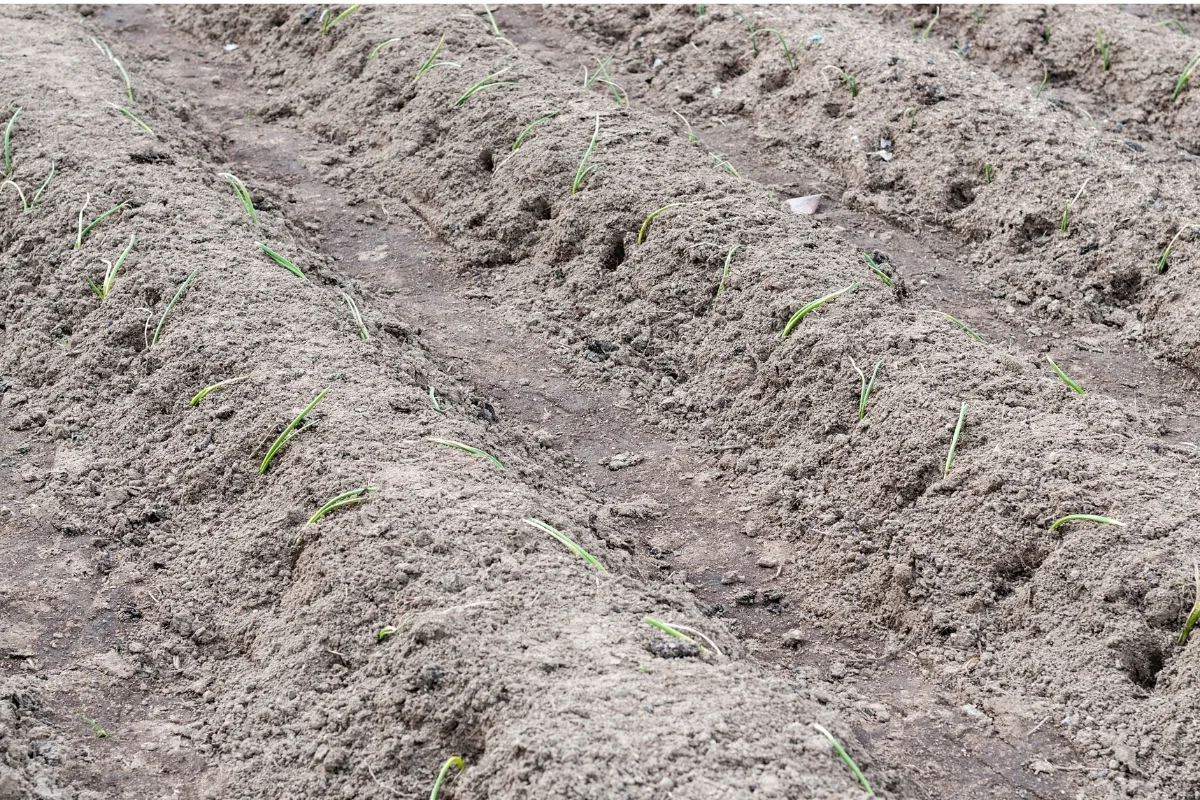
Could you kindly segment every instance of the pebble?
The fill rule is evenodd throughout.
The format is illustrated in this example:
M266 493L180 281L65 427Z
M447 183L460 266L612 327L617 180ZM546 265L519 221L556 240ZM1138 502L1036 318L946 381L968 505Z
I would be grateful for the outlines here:
M128 651L131 653L142 653L146 651L145 645L139 642L131 642L128 646Z
M830 677L836 680L841 680L846 676L847 668L843 662L835 661L830 664L829 671Z
M764 555L757 560L756 565L761 568L767 568L771 569L779 567L779 561L776 557L768 555Z

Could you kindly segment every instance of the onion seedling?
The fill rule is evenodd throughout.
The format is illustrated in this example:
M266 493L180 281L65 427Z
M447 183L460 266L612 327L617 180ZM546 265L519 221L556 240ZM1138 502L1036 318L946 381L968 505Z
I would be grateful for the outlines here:
M231 378L203 388L194 396L189 400L189 405L195 407L211 392L222 387L247 379L251 375L247 374L242 376Z
M672 109L672 111L684 124L687 137L689 143L694 143L699 141L697 136L693 133L691 125L679 111Z
M100 52L116 65L121 74L125 84L128 98L131 103L134 102L134 96L131 81L127 72L119 60L114 55L108 45L101 40L93 37L90 40L96 45Z
M1102 65L1102 71L1109 72L1110 66L1112 40L1106 39L1099 27L1096 28L1096 35L1098 48L1101 55Z
M112 60L113 55L110 49L105 42L94 37L90 38L93 43L100 51L103 55Z
M1187 30L1177 19L1169 19L1153 24L1152 27L1173 27L1181 33L1187 35Z
M754 26L741 10L735 5L733 9L735 13L745 25L750 35L752 46L753 57L757 58L759 54L757 39L757 32Z
M1200 52L1188 62L1183 71L1177 79L1172 96L1173 103L1182 91L1191 78L1193 73L1200 64Z
M707 655L704 646L680 631L687 631L694 634L704 640L719 656L723 655L715 643L708 637L693 628L677 623L673 625L663 622L647 615L642 621L669 635L696 646L701 656Z
M526 518L522 520L535 528L549 534L589 564L605 574L609 574L607 569L593 556L582 547L565 534L541 520L532 518Z
M955 428L944 468L944 477L948 476L953 464L956 451L964 424L966 413L968 408L968 404L964 402L961 407L957 423Z
M834 65L828 65L822 69L822 72L830 69L834 70L843 83L851 93L852 98L856 98L858 93L858 88L855 74L847 71Z
M878 372L882 364L882 359L876 362L869 381L862 370L858 368L853 358L850 357L852 366L860 378L860 395L858 409L858 419L861 421L865 416L870 395L877 377Z
M763 32L774 34L782 46L785 53L785 58L791 71L797 70L797 64L795 56L793 52L789 47L782 33L775 29L763 29Z
M1064 211L1060 223L1060 231L1064 233L1068 231L1070 212L1071 207L1080 197L1090 179L1085 180L1080 189L1072 200L1064 204Z
M347 293L343 293L343 297L349 308L355 321L358 326L361 339L365 341L370 339L367 327L363 319L355 302Z
M352 14L360 8L362 4L358 3L351 6L334 17L330 8L323 9L319 19L322 36L328 35L329 31L343 20Z
M780 338L786 338L791 332L806 316L826 303L831 301L848 292L852 291L857 288L860 284L856 282L850 285L811 302L804 306L792 315L785 327Z
M1184 232L1193 226L1189 224L1181 227L1163 251L1158 261L1158 271L1160 274L1166 271L1169 259L1173 251L1174 244Z
M488 19L494 35L500 38L505 38L499 28L494 17L492 12L486 3L482 5Z
M3 139L3 146L5 170L5 176L11 175L12 171L11 138L12 132L16 121L22 111L22 107L18 107L9 120L6 127Z
M1088 514L1070 514L1057 520L1051 525L1050 530L1054 530L1065 523L1073 521L1087 521L1124 527L1125 523L1116 520L1108 517Z
M1043 92L1047 84L1048 80L1048 68L1044 66L1044 71L1043 78L1035 94L1035 99L1039 99L1042 92Z
M107 104L131 120L146 132L153 135L152 129L141 120L132 112L126 108L117 104L109 102Z
M452 448L461 450L468 453L485 458L491 462L498 470L503 471L505 468L498 458L483 450L457 441L437 438L429 438L428 441Z
M678 205L678 203L672 203L657 209L650 213L642 225L637 238L637 244L640 245L644 242L645 235L652 221L663 212Z
M1181 646L1185 645L1192 631L1200 620L1200 565L1194 562L1194 578L1196 590L1195 601L1192 609L1178 638L1178 644Z
M960 320L947 313L935 310L931 310L931 313L939 314L952 322L975 339L982 342L983 338L980 334Z
M589 78L586 66L584 66L584 78L583 87L588 88L593 83L598 81L607 85L617 104L628 106L628 95L625 90L612 81L607 69L607 64L612 61L612 56L602 61L597 57L598 69Z
M983 169L985 179L985 183L990 184L993 178L993 165L989 162L985 162Z
M859 781L868 796L872 797L876 796L865 776L861 770L837 739L823 726L814 722L812 727L825 736L839 756Z
M935 9L935 14L928 24L924 28L920 36L920 40L927 40L940 15L940 6Z
M303 431L312 425L310 423L300 428L296 428L304 419L329 392L331 388L325 388L290 422L272 444L260 465L259 472L264 475L270 464L282 448Z
M198 273L199 268L192 271L182 283L162 314L154 334L150 343L150 348L156 344L166 319L168 315L180 299L190 284Z
M366 494L376 492L378 488L365 486L341 493L324 504L310 518L306 524L311 526L329 513L337 509L362 502Z
M260 247L261 251L277 263L285 268L293 274L298 277L306 280L306 277L299 267L294 264L289 258L280 254L261 242L255 243Z
M434 62L437 56L443 46L445 37L443 34L429 57L420 66L414 77L413 81L416 82L427 72L438 67L447 66L455 68L461 68L460 64L445 61L439 62Z
M722 158L716 154L710 152L710 156L715 160L718 166L724 169L736 178L740 179L740 175L730 162Z
M520 83L509 81L496 81L497 77L508 69L505 68L482 79L466 90L453 104L452 108L458 108L477 93L485 89L507 86L516 86Z
M79 216L77 238L73 249L79 249L87 235L94 227L113 214L123 209L127 203L121 203L98 216L87 225L83 226L83 213L90 201L90 192L86 197L84 206L80 209Z
M397 627L390 625L385 625L377 633L377 642L383 642L389 637L393 635L398 631Z
M1078 383L1068 377L1058 365L1047 355L1047 360L1054 371L1062 381L1074 391L1080 395L1084 395L1085 392Z
M87 724L88 724L96 738L110 738L107 733L96 720L80 715L81 719Z
M430 796L430 800L437 800L441 788L448 775L451 768L456 768L460 771L464 769L465 765L463 759L458 756L451 756L443 765L432 788Z
M862 257L871 270L877 275L886 286L890 287L894 286L893 280L881 268L869 253L863 252Z
M55 174L55 163L53 160L51 163L49 174L42 184L35 193L30 204L31 207L35 207L43 193L49 185Z
M572 185L571 192L573 194L578 193L580 186L583 181L593 170L597 169L597 165L588 163L594 151L598 135L600 124L599 113L596 117L595 128L589 144L576 172Z
M515 152L521 145L526 137L531 133L534 128L542 123L559 116L560 110L554 110L536 119L523 129L516 138L512 146L511 150Z
M231 173L219 173L219 176L223 178L233 187L242 206L246 214L251 218L255 225L259 224L258 216L250 193L243 181Z
M445 408L439 401L434 388L431 384L428 388L428 396L435 412L445 415Z
M21 190L20 186L11 180L5 180L0 186L0 190L5 186L12 186L18 194L22 205L22 211L28 211L30 207L26 200L25 193Z
M101 302L111 293L118 271L133 248L135 243L135 236L131 235L129 243L117 259L111 263L105 260L107 269L101 285L97 286L90 276L87 276L88 283Z
M721 278L717 289L716 296L719 297L723 290L728 276L731 262L734 254L742 245L736 243L729 251L725 260Z
M384 41L374 47L370 52L368 60L374 60L382 50L395 44L401 40L398 38L392 38Z

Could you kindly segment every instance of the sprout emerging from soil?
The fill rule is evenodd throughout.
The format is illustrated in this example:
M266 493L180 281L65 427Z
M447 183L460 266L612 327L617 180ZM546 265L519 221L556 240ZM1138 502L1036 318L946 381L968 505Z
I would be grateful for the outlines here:
M701 656L707 655L703 645L680 631L685 630L698 636L706 642L719 656L723 655L719 649L711 639L693 628L677 623L673 625L663 622L647 615L642 621L671 636L696 646Z
M265 474L269 466L281 449L304 430L310 427L312 423L307 424L302 427L296 428L315 407L329 392L331 388L325 388L294 418L274 441L260 465L260 474Z
M440 403L436 394L434 387L431 384L428 388L428 395L432 406L435 411L440 414L445 414L444 406Z
M1110 68L1112 41L1104 36L1100 28L1097 26L1096 33L1097 44L1101 57L1102 67L1102 71L1108 72Z
M420 66L414 77L414 83L418 80L427 72L436 68L446 66L456 68L462 67L459 63L445 61L435 62L437 56L443 46L445 36L443 34L429 57Z
M961 407L957 423L955 428L944 468L944 473L943 477L947 477L951 471L956 451L964 424L966 413L968 408L968 404L964 402Z
M228 379L203 388L194 396L189 400L189 405L195 407L211 392L215 390L244 380L251 376L248 374Z
M131 120L147 133L154 135L152 129L135 115L135 114L126 108L112 102L108 102L107 104Z
M15 124L22 111L22 107L18 107L11 117L6 126L3 141L3 147L5 171L5 176L12 175L11 135Z
M561 110L554 110L536 119L524 128L515 139L511 149L514 152L519 149L524 140L532 131L537 126L545 122L558 116Z
M930 312L932 313L939 314L952 322L978 341L983 341L983 337L973 329L957 318L947 313L935 310Z
M260 247L261 251L277 263L285 268L293 274L298 277L306 280L306 277L299 267L292 262L289 258L280 254L261 242L255 243Z
M107 269L101 285L99 287L88 275L87 279L90 286L101 302L111 293L118 271L133 248L135 243L135 236L131 235L129 243L117 259L112 263L105 261Z
M357 325L359 330L360 338L365 341L370 339L367 327L363 319L355 302L347 293L343 293L343 297L348 306Z
M96 720L80 715L81 719L87 724L88 724L96 738L110 738L107 733Z
M198 273L198 268L191 272L179 287L177 291L163 312L154 334L150 343L150 347L153 347L157 342L166 319L168 315L181 298Z
M735 14L739 17L746 27L749 33L751 41L753 57L757 58L759 54L757 39L757 32L754 26L742 11L735 5L733 8Z
M55 174L55 162L52 161L49 172L47 177L35 193L31 202L30 207L36 207L37 204L43 193L47 189Z
M1170 257L1174 251L1174 244L1184 232L1193 226L1191 224L1182 226L1169 243L1160 256L1157 266L1157 270L1160 274L1166 271Z
M1088 514L1069 514L1057 520L1051 525L1050 530L1054 530L1065 523L1073 521L1087 521L1123 527L1125 523L1116 520L1108 517Z
M628 95L623 88L613 82L607 70L607 65L612 61L612 56L602 61L597 57L598 68L589 78L585 65L583 87L587 88L596 81L607 85L611 94L619 106L622 105L629 106Z
M933 17L923 29L920 35L920 40L927 40L940 15L940 6L935 9L935 13Z
M1172 96L1173 103L1190 80L1194 71L1200 64L1200 52L1188 62L1183 71L1177 79Z
M894 286L894 282L882 269L869 253L863 252L861 255L865 262L874 273L886 286L890 287Z
M597 114L594 131L588 146L578 167L571 188L571 194L577 194L583 181L593 170L597 169L597 165L588 163L594 151L600 127L600 121L599 114Z
M785 327L780 338L786 338L799 323L809 314L825 304L837 298L843 294L852 291L857 288L860 284L857 282L811 302L804 306L792 315Z
M672 203L657 209L649 214L649 215L643 223L639 231L636 244L640 245L644 242L645 235L652 221L659 215L665 211L678 205L678 203Z
M324 9L321 13L319 20L322 35L327 36L330 30L361 7L361 4L355 4L335 16L329 8Z
M90 202L90 193L85 197L85 202L79 213L77 238L73 249L79 249L87 235L91 230L104 220L113 214L123 209L127 203L121 203L98 216L87 225L83 226L83 213Z
M882 364L882 359L876 362L869 381L862 370L858 368L853 358L850 357L852 366L860 378L860 395L858 407L858 420L862 420L865 416L869 399L880 368Z
M1195 599L1193 607L1178 638L1178 644L1181 646L1185 645L1192 631L1200 620L1200 565L1194 562L1194 579L1196 590Z
M5 180L0 186L0 190L5 186L12 186L14 190L18 193L22 206L22 211L28 211L30 207L23 192L18 184L10 180Z
M1068 377L1058 365L1047 355L1047 360L1054 371L1063 382L1079 395L1084 395L1085 392L1078 383Z
M432 788L430 796L430 800L437 800L441 788L448 775L451 768L457 768L460 772L465 766L463 759L458 756L452 756L443 765Z
M577 543L565 534L541 520L532 518L526 518L522 520L535 528L551 535L570 550L589 564L604 574L609 574L607 569L593 556Z
M985 183L990 184L992 181L994 172L992 163L985 163L983 168L985 180Z
M400 41L400 38L392 38L384 41L374 47L370 52L368 60L374 60L382 50L391 46Z
M259 219L250 193L243 181L231 173L220 173L219 176L223 178L233 187L242 206L246 214L251 218L255 225L259 225Z
M716 154L710 152L709 154L716 162L718 166L740 180L740 175L730 162L722 158Z
M93 37L91 40L103 54L112 62L116 65L124 81L126 89L127 96L130 102L134 102L134 95L130 78L127 72L120 61L113 54L107 44L100 40Z
M377 633L377 642L382 642L394 634L399 630L394 626L388 625L382 627Z
M364 486L344 492L331 499L319 508L305 524L312 525L334 510L359 503L366 499L365 495L378 491L375 487Z
M1153 23L1152 27L1174 27L1179 32L1186 35L1188 30L1176 19L1169 19L1157 23Z
M507 86L518 86L519 82L503 81L497 81L498 76L507 70L506 68L495 73L488 75L467 89L453 104L452 108L457 108L461 106L468 100L477 93L485 89Z
M716 297L720 296L725 286L728 276L731 262L735 252L743 245L735 244L729 251L725 260L721 278L717 288Z
M679 111L672 109L672 112L683 122L688 140L689 143L694 143L699 141L697 136L693 133L691 125L688 121Z
M775 29L764 29L764 32L774 34L782 46L785 53L785 58L791 71L795 71L797 67L796 57L781 32Z
M470 454L482 457L490 461L498 470L503 471L505 468L498 458L483 450L457 441L437 438L429 438L428 441L452 448L461 450Z
M1043 77L1035 94L1035 99L1038 99L1046 87L1048 80L1048 68L1043 64Z
M1072 200L1064 203L1064 211L1060 223L1060 231L1064 233L1068 231L1071 207L1073 206L1082 194L1087 184L1090 180L1090 177L1082 184L1080 189Z
M811 726L826 737L842 760L856 777L866 792L868 796L874 797L876 796L871 787L864 774L837 739L823 726L814 722Z
M858 88L855 74L847 71L834 65L828 65L822 69L822 74L826 70L833 70L850 92L852 97L856 98L858 93ZM915 111L913 116L915 117Z
M503 35L498 26L492 12L486 3L482 5L488 19L494 35L500 38L504 38Z

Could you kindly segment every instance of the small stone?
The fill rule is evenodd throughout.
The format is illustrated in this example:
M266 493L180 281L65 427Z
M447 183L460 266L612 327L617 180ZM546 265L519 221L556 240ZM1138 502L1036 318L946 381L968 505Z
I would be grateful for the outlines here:
M841 680L847 675L847 667L843 662L835 661L830 664L829 671L830 677L835 680Z
M459 575L453 574L442 576L441 581L442 586L447 592L454 593L461 592L466 586L465 582Z
M768 555L764 555L757 560L756 565L761 568L767 568L771 569L779 567L779 561L776 557Z
M615 455L601 462L605 466L610 470L614 471L640 464L644 459L644 455L635 453L623 452Z
M128 652L136 654L145 652L146 648L145 645L139 642L131 642L128 646Z
M797 649L806 642L805 637L799 629L791 629L784 633L782 637L782 646L789 649Z
M722 575L721 582L724 585L729 585L737 583L741 583L745 581L745 577L741 574L735 571L731 571Z

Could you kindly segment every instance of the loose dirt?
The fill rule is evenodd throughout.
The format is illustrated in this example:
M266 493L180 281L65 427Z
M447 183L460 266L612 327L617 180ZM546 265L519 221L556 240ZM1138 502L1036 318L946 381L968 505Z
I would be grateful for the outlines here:
M1195 797L1196 648L1175 643L1193 599L1192 562L1198 557L1195 239L1195 103L1169 95L1194 43L1182 9L744 7L747 26L729 6L501 6L495 33L481 9L363 7L322 35L319 7L5 8L3 118L15 111L11 178L31 197L54 164L54 179L31 211L6 187L0 222L1 365L0 797L375 797L426 793L449 755L464 757L441 797L859 797L865 791L812 723L831 729L880 797ZM258 463L285 425L326 386L331 390L263 475ZM305 522L328 498L362 485L378 491L310 526ZM603 574L524 520L550 522L600 559ZM102 302L88 289L133 237L136 243ZM856 287L780 334L801 305L854 283ZM646 615L684 626L703 650L654 631ZM787 214L783 198L822 193L817 215ZM1087 49L1098 26L1114 41L1109 71ZM307 275L301 280L262 255L258 241L290 256ZM249 185L259 222L240 208L225 171ZM199 272L150 345L162 312L192 269ZM861 420L859 369L881 368ZM431 442L434 437L484 448L504 466ZM1125 524L1050 523L1071 513L1107 515ZM598 120L592 172L570 190ZM1049 370L1048 354L1088 391L1078 396ZM126 202L73 248L83 221ZM116 65L91 38L103 41L132 76L132 101ZM946 459L963 403L967 412L950 471ZM148 135L106 103L125 105L154 131ZM454 104L479 79L508 81ZM189 406L199 388L249 375ZM443 38L438 67L413 77ZM611 83L582 84L602 63ZM1182 228L1163 273L1158 256ZM364 339L346 299L363 311Z

